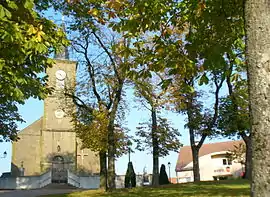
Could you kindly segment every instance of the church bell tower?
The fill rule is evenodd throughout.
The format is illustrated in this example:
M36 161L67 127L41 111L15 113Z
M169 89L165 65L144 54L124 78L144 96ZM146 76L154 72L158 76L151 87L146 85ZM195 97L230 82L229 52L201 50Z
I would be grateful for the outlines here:
M41 167L42 171L45 171L52 166L55 160L60 160L63 164L64 168L72 170L76 169L76 135L73 129L72 118L72 113L76 110L71 98L65 93L72 94L75 88L76 78L76 62L68 60L68 52L66 48L63 53L55 56L55 65L52 67L47 69L46 72L48 76L48 86L53 89L52 93L44 100L44 113L42 129L42 134L41 153L42 151Z
M64 48L63 53L55 55L55 63L51 68L47 68L46 72L48 76L48 87L53 89L52 93L45 98L44 103L44 115L23 129L18 134L20 140L12 143L12 153L11 172L12 176L27 176L40 175L47 171L52 171L52 182L67 182L67 171L70 170L81 176L86 176L95 174L99 174L99 169L100 171L98 153L94 152L87 148L83 149L81 146L82 142L76 135L72 121L73 114L76 108L71 97L75 90L76 80L76 62L68 60L68 50ZM32 111L36 109L28 109Z

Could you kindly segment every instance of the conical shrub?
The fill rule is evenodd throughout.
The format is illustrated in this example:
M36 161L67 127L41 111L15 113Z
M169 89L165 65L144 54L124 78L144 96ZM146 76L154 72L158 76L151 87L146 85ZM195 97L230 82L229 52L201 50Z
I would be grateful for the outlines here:
M125 188L136 187L136 174L135 174L132 162L130 162L129 161L128 166L125 177Z
M169 182L165 167L165 166L166 165L162 164L160 169L159 180L159 184L162 185L168 184L171 182Z

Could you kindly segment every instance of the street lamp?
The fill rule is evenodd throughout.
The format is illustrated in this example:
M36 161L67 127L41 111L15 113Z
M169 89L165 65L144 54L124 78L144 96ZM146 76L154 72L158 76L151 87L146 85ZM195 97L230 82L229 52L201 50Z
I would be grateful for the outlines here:
M171 164L172 163L168 162L169 174L169 179L171 183L171 177L170 170Z
M7 157L7 153L8 152L4 151L3 156L0 157L1 158L6 158Z

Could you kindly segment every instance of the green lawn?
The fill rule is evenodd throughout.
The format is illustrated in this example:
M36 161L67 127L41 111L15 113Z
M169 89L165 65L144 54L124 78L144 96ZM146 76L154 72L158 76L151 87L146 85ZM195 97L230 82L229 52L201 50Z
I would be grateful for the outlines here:
M95 190L91 190L80 192L76 192L71 194L51 195L46 197L168 197L182 197L186 196L193 197L202 197L213 196L217 197L226 196L238 196L245 197L249 196L249 187L250 189L249 182L242 180L229 180L231 181L207 182L201 182L196 184L192 183L180 184L161 186L157 188L147 187L141 187L133 189L119 189L111 193L105 193L101 191Z

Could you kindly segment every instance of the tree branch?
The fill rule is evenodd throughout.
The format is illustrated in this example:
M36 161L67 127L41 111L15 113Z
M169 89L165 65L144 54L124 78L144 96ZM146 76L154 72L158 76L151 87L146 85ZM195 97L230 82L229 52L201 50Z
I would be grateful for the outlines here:
M65 92L64 95L69 97L72 98L72 99L76 106L87 109L87 110L91 111L94 110L82 100L74 94L71 94L67 92Z
M92 31L92 33L95 37L100 45L107 54L113 66L114 71L116 76L116 78L117 76L119 83L121 79L122 80L120 76L116 67L116 63L113 58L112 55L104 44L100 38L96 33L95 31Z

